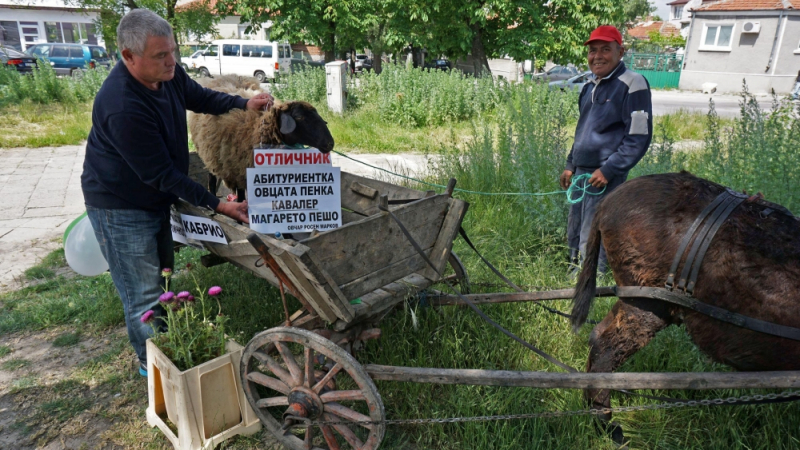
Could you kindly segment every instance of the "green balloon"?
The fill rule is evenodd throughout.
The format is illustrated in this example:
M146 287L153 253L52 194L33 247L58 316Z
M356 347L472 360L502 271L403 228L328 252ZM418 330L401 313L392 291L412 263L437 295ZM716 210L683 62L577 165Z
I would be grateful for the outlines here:
M87 212L84 212L83 214L71 222L66 229L64 234L62 243L65 244L67 240L67 238L73 227L85 217L87 216Z

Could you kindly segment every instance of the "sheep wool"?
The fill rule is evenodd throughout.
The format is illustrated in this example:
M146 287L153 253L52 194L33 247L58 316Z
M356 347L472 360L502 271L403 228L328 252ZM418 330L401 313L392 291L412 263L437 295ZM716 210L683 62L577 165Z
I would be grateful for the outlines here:
M277 102L269 111L233 110L220 116L189 113L189 129L198 154L209 171L223 181L228 188L234 191L238 189L246 189L246 169L254 166L253 157L253 149L261 144L279 145L285 141L280 131L280 115L299 103L316 114L314 107L305 102L291 102L281 103ZM266 91L262 90L259 83L255 78L232 75L227 75L209 79L200 80L200 84L207 88L247 98Z

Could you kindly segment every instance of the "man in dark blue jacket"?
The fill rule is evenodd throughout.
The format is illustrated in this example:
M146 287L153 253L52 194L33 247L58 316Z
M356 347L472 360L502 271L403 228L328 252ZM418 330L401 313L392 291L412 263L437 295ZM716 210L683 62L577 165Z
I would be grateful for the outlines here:
M644 155L650 144L652 136L652 105L649 84L643 76L627 69L622 61L624 49L620 32L614 26L601 26L594 30L585 44L588 48L588 65L594 76L583 88L579 98L580 117L578 122L573 146L567 158L566 168L560 178L560 184L565 189L570 185L573 175L592 174L587 183L587 192L602 195L586 195L583 200L571 207L568 222L568 240L571 262L577 266L582 260L591 225L597 206L606 195L625 181L629 172ZM607 261L605 251L601 249L599 269L605 271Z
M257 110L271 107L273 99L269 94L260 94L248 100L203 88L187 76L174 57L175 44L172 29L168 22L151 11L136 8L124 16L118 27L118 46L123 57L112 70L95 98L92 114L93 125L88 138L81 182L88 215L123 304L129 338L140 361L139 373L146 376L146 357L145 342L151 332L150 325L141 322L142 314L151 309L159 311L158 299L162 291L161 268L173 268L174 258L170 222L170 205L179 198L247 223L247 203L224 203L188 177L189 156L186 110L209 114L223 114L235 108Z

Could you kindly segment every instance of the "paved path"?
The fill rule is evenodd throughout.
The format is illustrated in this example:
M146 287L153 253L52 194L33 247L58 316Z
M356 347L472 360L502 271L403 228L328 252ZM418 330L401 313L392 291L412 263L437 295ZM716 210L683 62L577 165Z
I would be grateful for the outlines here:
M0 244L0 293L18 289L21 285L21 275L53 250L60 247L63 233L71 221L81 215L85 210L80 184L85 149L83 145L30 149L24 148L0 149ZM419 175L427 166L423 155L378 155L364 154L352 156L370 164L410 175ZM349 172L364 176L391 181L386 174L333 154L332 163Z
M0 256L0 293L19 288L19 276L28 268L41 261L44 256L61 245L60 238L69 223L85 211L80 185L84 150L84 145L60 147L0 149Z
M673 90L652 90L653 114L657 116L673 113L679 110L685 110L704 114L708 113L709 107L709 99L713 100L715 105L715 109L720 117L738 117L740 114L740 108L739 103L742 97L735 95L709 94L704 94L696 92L685 92ZM765 110L771 109L772 103L772 97L765 95L758 95L756 98L761 108Z

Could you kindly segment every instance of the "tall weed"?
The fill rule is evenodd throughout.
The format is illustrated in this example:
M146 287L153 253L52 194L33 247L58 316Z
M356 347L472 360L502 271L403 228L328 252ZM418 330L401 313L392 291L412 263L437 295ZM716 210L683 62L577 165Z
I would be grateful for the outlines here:
M20 74L13 69L3 68L0 72L0 106L30 100L36 103L49 104L56 102L69 105L92 100L95 96L108 74L107 70L101 67L93 70L85 70L81 78L59 77L49 63L40 59L38 65L31 74L24 75Z
M296 100L317 103L325 102L327 97L326 82L326 72L324 68L312 67L305 67L305 66L289 75L285 76L278 80L273 80L271 88L271 91L274 96L282 100Z

